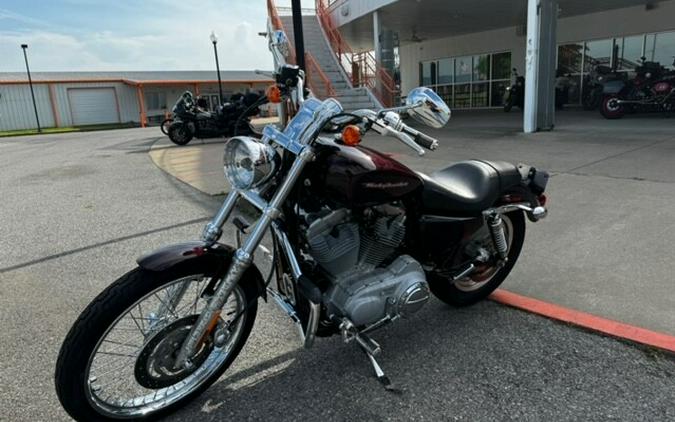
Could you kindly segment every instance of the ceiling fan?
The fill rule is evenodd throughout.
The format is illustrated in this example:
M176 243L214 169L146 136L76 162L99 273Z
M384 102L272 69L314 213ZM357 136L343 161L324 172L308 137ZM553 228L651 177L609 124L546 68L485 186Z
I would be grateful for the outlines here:
M407 41L416 43L419 43L424 41L428 38L421 37L417 34L417 30L414 26L411 31L412 33L411 37L403 41Z

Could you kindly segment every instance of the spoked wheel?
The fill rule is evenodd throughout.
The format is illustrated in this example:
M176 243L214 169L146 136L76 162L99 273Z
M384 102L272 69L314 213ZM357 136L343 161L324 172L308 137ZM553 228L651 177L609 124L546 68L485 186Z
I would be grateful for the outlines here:
M524 241L525 231L525 220L522 212L518 211L501 215L508 247L506 264L498 265L492 260L480 266L470 275L454 281L436 274L429 274L430 289L435 296L444 302L454 306L466 306L471 305L485 298L497 288L509 274L518 258ZM489 229L485 226L474 235L473 240L479 244L492 254L496 253Z
M66 411L77 420L108 420L152 418L182 405L206 389L226 370L238 354L248 337L257 311L256 290L252 283L241 283L236 286L223 308L215 330L205 339L197 352L190 360L192 365L189 369L175 365L178 352L208 300L204 292L212 278L191 271L156 273L138 269L124 276L99 295L82 314L66 337L57 362L55 381L58 396Z

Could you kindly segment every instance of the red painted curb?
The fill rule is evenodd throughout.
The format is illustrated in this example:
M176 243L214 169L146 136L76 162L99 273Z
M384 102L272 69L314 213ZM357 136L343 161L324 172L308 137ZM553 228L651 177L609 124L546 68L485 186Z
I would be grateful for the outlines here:
M491 294L490 299L499 303L544 316L553 319L569 323L612 336L629 340L675 353L675 336L649 330L575 310L539 300L527 297L500 289Z

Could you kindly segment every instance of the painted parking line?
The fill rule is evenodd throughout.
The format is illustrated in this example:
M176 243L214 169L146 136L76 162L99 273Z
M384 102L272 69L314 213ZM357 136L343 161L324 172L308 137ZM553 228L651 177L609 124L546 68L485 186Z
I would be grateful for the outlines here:
M489 298L494 301L509 306L588 329L606 334L610 336L625 339L675 353L675 336L653 331L597 316L517 294L498 288Z

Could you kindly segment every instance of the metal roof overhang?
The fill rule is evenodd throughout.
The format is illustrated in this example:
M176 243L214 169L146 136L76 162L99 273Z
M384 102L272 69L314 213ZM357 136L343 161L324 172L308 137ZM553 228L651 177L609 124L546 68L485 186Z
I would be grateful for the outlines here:
M424 40L441 38L502 28L525 25L527 20L526 12L528 0L398 0L379 9L381 23L387 28L398 32L401 45L412 43L413 35ZM663 0L559 0L560 18L587 14L626 7L653 5ZM341 32L348 42L356 51L373 49L373 29L372 14L368 13L351 21L340 27ZM349 4L356 0L348 0L334 5L334 13L346 13L341 8L349 8Z

